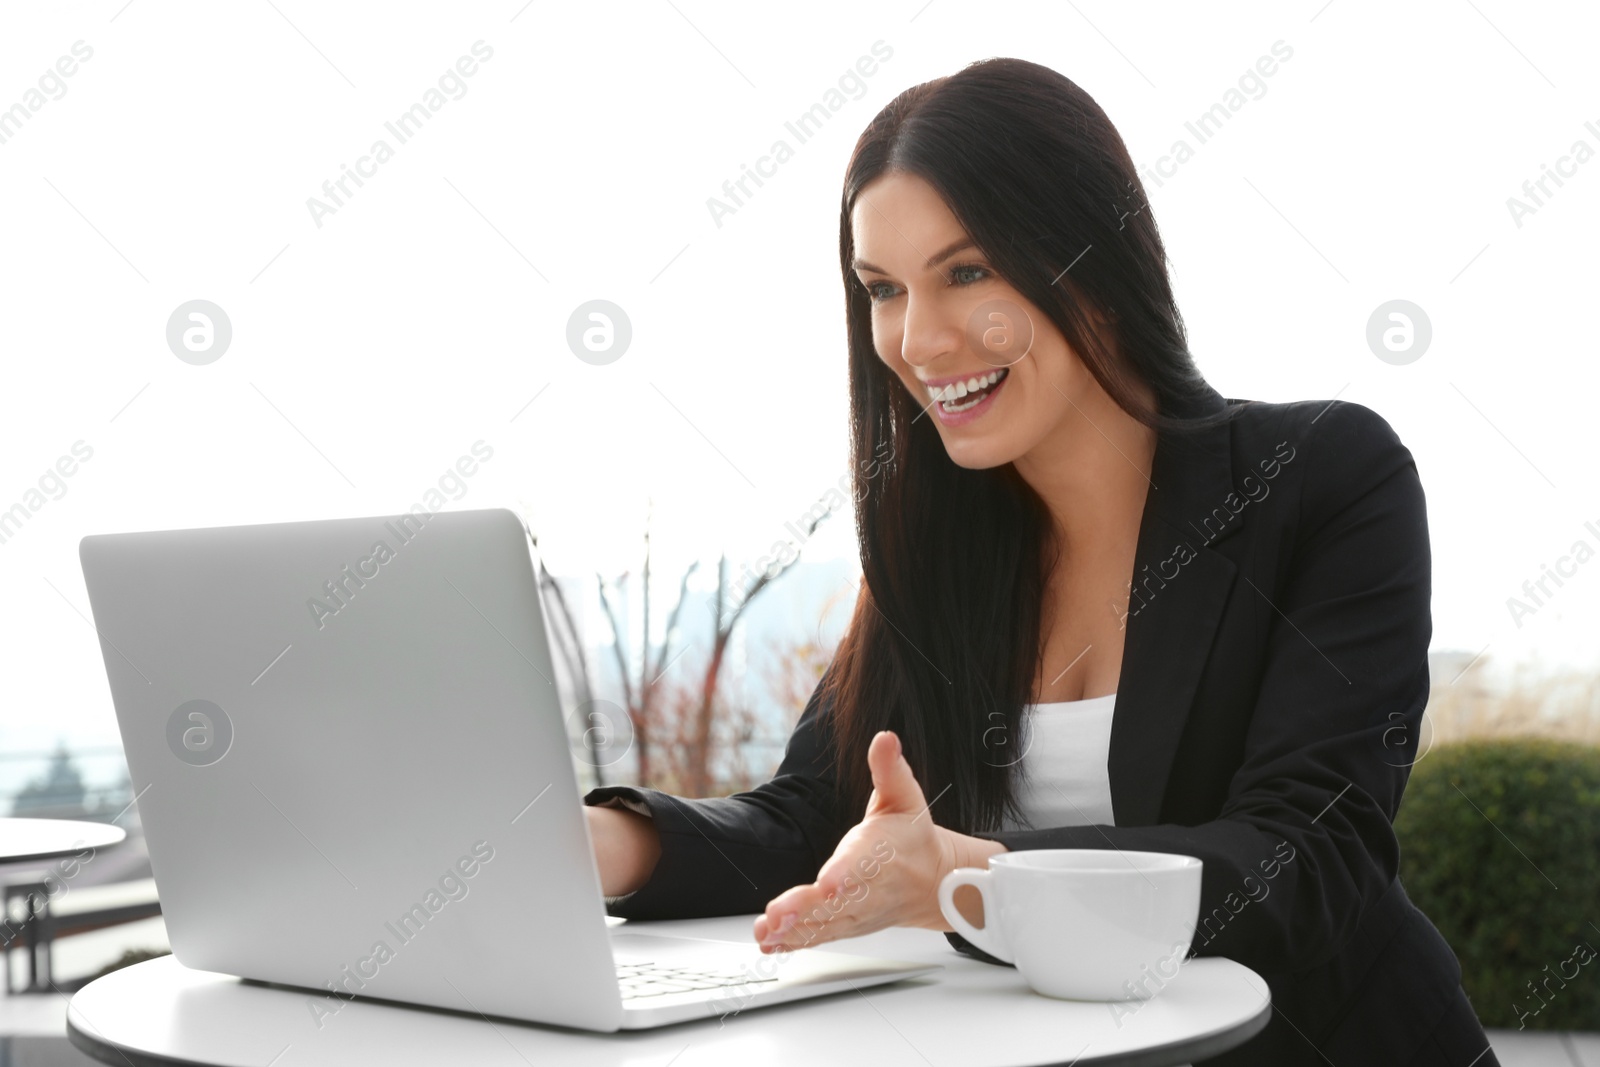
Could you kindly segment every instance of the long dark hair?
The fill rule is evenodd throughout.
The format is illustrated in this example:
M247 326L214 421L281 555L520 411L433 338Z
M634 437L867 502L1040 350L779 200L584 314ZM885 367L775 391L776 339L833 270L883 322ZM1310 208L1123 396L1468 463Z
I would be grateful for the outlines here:
M1132 160L1109 118L1086 92L1060 73L1028 61L995 57L906 90L887 105L862 133L849 162L841 204L840 249L846 296L856 513L864 581L852 620L821 685L830 700L835 773L849 811L860 817L872 788L864 753L877 730L895 729L939 824L963 832L998 828L1004 812L1017 813L1011 778L1023 708L1030 700L1042 650L1043 592L1061 551L1045 504L1009 464L990 470L966 470L949 459L934 424L873 349L868 292L853 273L852 210L863 188L890 170L915 174L935 187L995 270L1055 324L1111 397L1129 414L1160 431L1183 427L1170 409L1210 389L1189 354L1182 318L1172 296L1163 246ZM1153 410L1135 392L1141 382L1156 396ZM1100 329L1114 332L1118 359Z

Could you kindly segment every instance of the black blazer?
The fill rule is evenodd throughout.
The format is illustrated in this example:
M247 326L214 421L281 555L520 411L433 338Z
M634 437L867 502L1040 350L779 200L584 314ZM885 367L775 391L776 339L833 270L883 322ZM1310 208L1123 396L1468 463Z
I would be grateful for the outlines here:
M1282 404L1230 401L1210 392L1177 412L1191 416L1242 404L1234 420L1190 437L1160 435L1139 535L1108 761L1115 824L977 833L1010 848L1113 848L1189 854L1204 860L1201 918L1192 952L1233 958L1264 975L1273 993L1274 1019L1259 1035L1215 1063L1406 1064L1449 1039L1476 1054L1487 1045L1460 988L1457 958L1398 882L1399 852L1391 826L1414 758L1429 685L1431 562L1423 491L1410 453L1383 418L1360 404L1322 401ZM654 816L662 838L660 862L644 887L607 905L612 914L647 920L761 912L773 896L813 878L860 813L843 811L825 751L829 704L813 693L771 781L727 798L685 799L647 788L608 786L589 791L585 803L623 803ZM958 950L988 958L954 933L945 935Z

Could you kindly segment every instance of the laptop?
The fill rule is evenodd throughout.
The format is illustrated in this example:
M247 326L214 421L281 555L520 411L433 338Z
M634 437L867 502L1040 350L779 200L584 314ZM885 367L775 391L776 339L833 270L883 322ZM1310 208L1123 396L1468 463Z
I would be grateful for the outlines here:
M365 997L604 1032L701 1019L928 974L941 966L804 949L768 957L753 943L672 936L606 915L526 527L505 508L429 513L419 506L401 515L87 536L80 557L173 955L182 965L302 989L310 1023L332 1027L351 998Z

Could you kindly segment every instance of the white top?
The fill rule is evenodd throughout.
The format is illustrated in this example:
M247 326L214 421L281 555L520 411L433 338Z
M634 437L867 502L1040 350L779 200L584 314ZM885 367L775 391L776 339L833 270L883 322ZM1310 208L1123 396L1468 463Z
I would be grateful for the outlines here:
M1017 800L1029 822L1020 824L1008 815L1002 822L1002 830L1037 829L1061 826L1114 824L1108 769L1109 746L1116 693L1090 699L1029 705L1024 709Z

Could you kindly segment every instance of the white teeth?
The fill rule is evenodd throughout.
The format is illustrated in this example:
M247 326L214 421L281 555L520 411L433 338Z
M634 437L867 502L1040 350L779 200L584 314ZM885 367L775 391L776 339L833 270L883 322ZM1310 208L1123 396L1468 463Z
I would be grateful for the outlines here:
M963 411L973 407L982 402L982 397L975 397L964 402L955 403L947 402L941 405L943 411L953 413Z
M929 394L933 401L942 403L947 411L953 412L967 409L982 401L982 397L975 397L968 403L955 407L950 406L972 394L995 384L1006 375L1006 370L996 370L983 375L974 377L941 387L928 387Z

